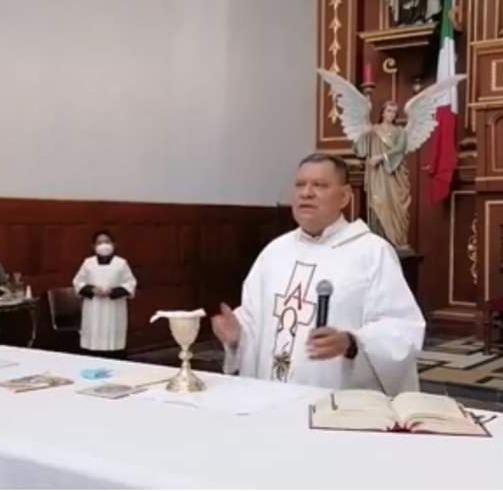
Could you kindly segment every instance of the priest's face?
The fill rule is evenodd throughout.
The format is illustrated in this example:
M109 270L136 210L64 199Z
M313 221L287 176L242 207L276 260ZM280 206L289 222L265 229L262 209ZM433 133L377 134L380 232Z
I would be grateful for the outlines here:
M342 174L337 171L332 163L328 161L308 162L300 166L296 175L293 205L293 216L297 223L304 231L313 236L321 234L325 228L335 222L341 215L343 209L349 204L351 193L349 185L345 183Z

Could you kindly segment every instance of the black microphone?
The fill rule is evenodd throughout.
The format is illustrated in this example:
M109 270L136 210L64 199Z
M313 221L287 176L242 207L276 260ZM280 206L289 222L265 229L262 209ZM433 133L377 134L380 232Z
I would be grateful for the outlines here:
M327 325L328 317L329 303L330 297L333 292L333 286L331 282L327 280L321 280L316 287L316 291L318 295L316 324L316 327L324 327Z

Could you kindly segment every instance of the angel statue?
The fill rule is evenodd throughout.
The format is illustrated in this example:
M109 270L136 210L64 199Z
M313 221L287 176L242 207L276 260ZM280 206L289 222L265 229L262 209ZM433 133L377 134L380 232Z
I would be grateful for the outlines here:
M404 162L405 155L420 148L429 137L437 125L436 110L448 90L454 88L466 75L456 75L428 87L407 101L404 108L408 123L404 127L397 124L398 105L392 101L388 101L382 106L377 124L370 124L371 101L349 82L332 71L320 69L318 73L331 87L335 102L340 109L339 114L342 128L347 138L353 142L353 149L357 157L366 160L364 186L367 198L367 220L372 231L385 238L394 245L397 250L402 252L411 251L408 241L409 221L409 211L411 196L408 170Z

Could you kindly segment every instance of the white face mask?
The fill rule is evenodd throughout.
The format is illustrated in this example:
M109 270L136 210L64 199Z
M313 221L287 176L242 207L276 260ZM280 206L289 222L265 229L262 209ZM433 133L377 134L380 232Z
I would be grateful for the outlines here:
M100 255L101 256L108 256L112 254L114 250L114 246L110 243L101 243L96 246L95 249L96 254Z

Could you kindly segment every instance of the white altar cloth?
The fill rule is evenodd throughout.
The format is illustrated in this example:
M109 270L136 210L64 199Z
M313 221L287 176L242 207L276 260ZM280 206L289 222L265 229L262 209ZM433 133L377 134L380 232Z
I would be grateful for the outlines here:
M494 438L476 438L422 435L316 431L308 429L307 405L326 392L322 389L299 387L299 399L290 398L247 416L239 416L153 400L139 395L118 400L107 400L76 394L76 389L84 384L78 373L85 368L111 367L119 375L138 370L147 370L152 366L1 346L0 359L18 361L19 365L0 369L0 380L26 374L46 371L80 380L75 385L45 390L16 394L0 388L0 488L134 488L138 489L157 488L337 489L476 488L501 488L501 461L503 454L503 414L488 425ZM222 375L201 373L208 385L237 382ZM259 384L265 395L275 391L276 383L243 379L242 384Z

